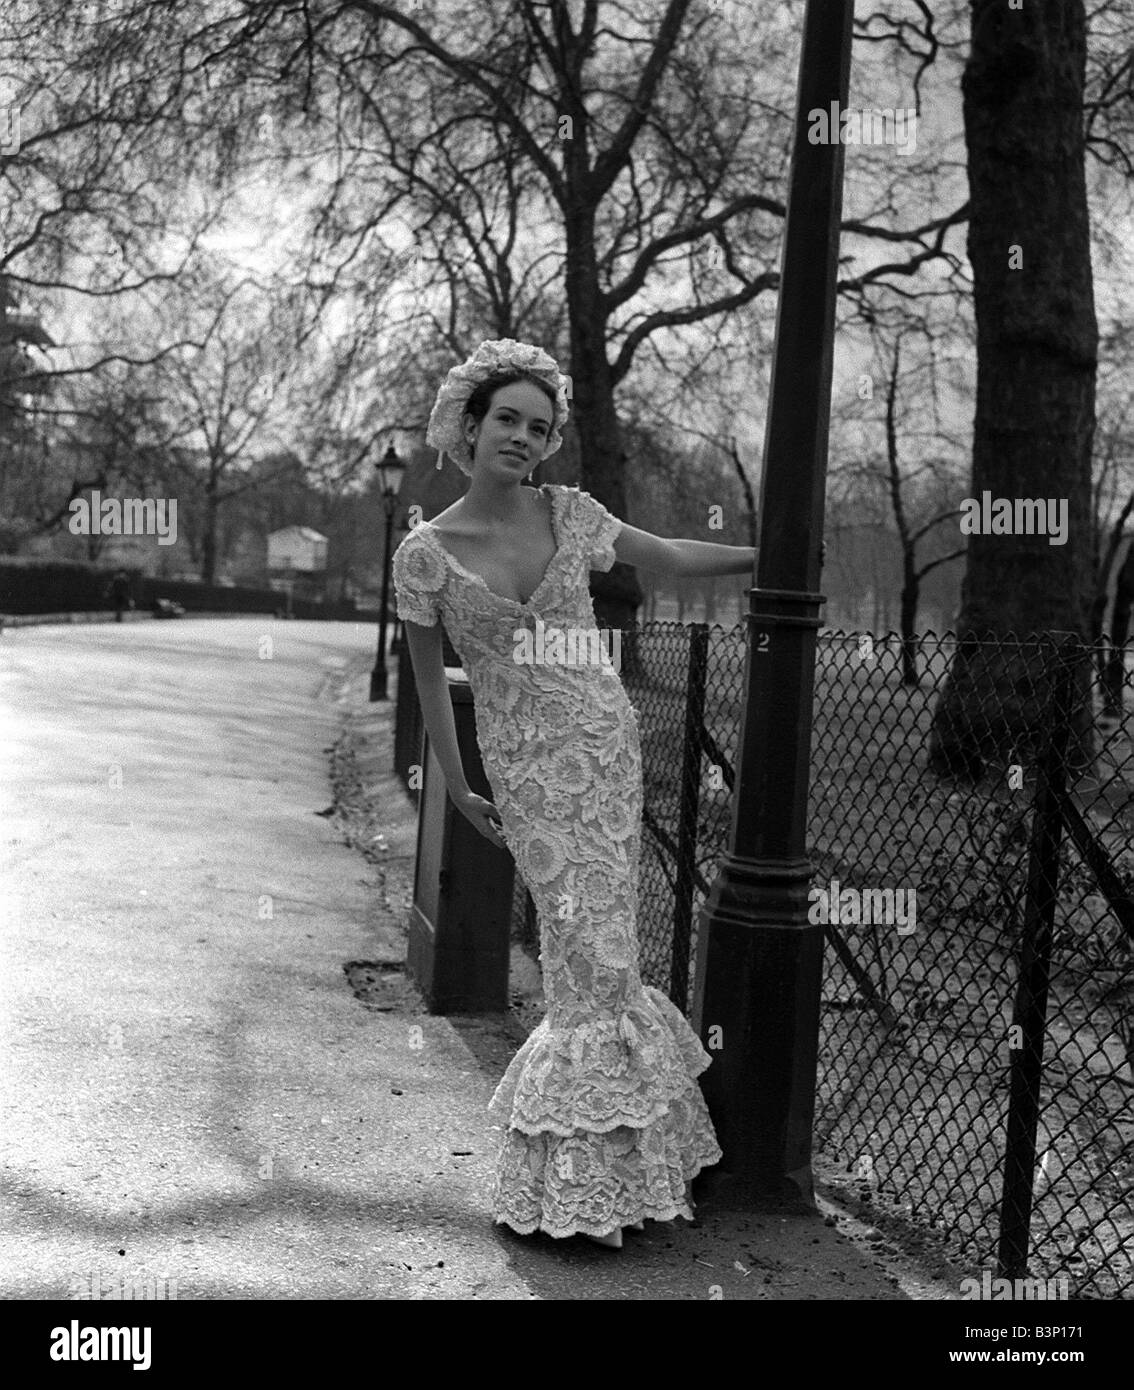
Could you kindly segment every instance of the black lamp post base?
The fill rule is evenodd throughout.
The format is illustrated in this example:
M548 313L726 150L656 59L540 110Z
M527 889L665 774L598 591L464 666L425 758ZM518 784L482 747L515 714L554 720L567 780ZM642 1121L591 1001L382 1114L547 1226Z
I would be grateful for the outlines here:
M748 1198L782 1197L814 1204L811 1147L825 926L807 921L811 863L806 857L750 858L730 854L725 857L701 914L692 1023L714 1061L699 1080L723 1153L715 1186L717 1204L744 1204Z
M387 673L386 669L376 670L372 671L370 679L369 698L371 702L380 701L388 699L388 686Z
M816 1210L813 1175L809 1164L796 1173L785 1175L773 1172L763 1177L749 1173L732 1172L718 1166L699 1174L693 1184L693 1193L698 1206L710 1210L750 1211L754 1209Z

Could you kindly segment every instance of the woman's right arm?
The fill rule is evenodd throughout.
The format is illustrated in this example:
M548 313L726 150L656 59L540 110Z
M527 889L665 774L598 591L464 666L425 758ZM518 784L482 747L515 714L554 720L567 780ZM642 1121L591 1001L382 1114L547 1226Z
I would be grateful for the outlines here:
M431 747L443 774L449 795L457 809L493 844L506 847L498 828L501 817L492 802L473 792L468 786L459 749L450 695L444 666L441 623L437 621L431 628L409 620L403 620L416 683L418 697Z

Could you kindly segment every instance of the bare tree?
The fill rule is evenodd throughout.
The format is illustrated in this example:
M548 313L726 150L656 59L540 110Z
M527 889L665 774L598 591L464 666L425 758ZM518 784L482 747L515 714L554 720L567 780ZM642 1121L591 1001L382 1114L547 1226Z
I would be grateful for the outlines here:
M431 334L410 340L409 353L420 363L430 351L441 368L469 351L486 329L540 337L569 364L583 485L618 514L626 516L625 452L616 394L640 355L696 324L711 325L776 289L784 206L777 193L785 169L795 29L790 10L769 1L756 13L682 0L641 8L593 0L491 0L476 8L402 9L372 0L327 1L296 12L283 3L220 10L214 21L189 34L185 15L176 18L180 52L222 74L244 64L262 72L269 52L293 88L308 97L313 123L335 128L335 157L351 175L337 181L326 217L327 244L338 248L335 285L364 264L367 239L394 213L412 222L428 249L430 274L415 311ZM944 239L965 217L964 208L903 221L884 198L874 215L847 220L846 234L889 252L845 277L844 293L860 295L869 284L911 276L948 252ZM619 565L595 587L600 620L612 626L629 617L641 596L633 573ZM365 189L370 218L351 217L352 198Z
M91 351L102 309L126 303L147 287L172 285L195 255L202 235L215 221L216 209L184 200L185 159L178 157L185 129L181 74L165 58L161 37L121 6L98 0L73 5L62 0L17 1L0 9L0 49L5 125L0 152L0 316L0 430L2 481L6 503L3 536L6 547L59 526L67 516L69 502L91 487L105 487L116 476L98 442L115 438L115 461L138 462L125 436L138 443L140 396L115 369L146 365L188 340L177 324L166 340L137 351L129 336L102 351ZM44 349L32 359L20 347L30 341Z
M179 446L186 483L201 490L204 511L201 528L201 579L208 584L216 581L218 554L218 519L221 508L235 497L270 484L274 473L252 467L254 451L274 441L273 428L283 423L287 388L294 379L297 357L312 327L303 287L266 286L247 276L236 282L194 286L196 301L187 291L179 296L177 310L167 302L164 313L192 313L209 318L200 330L202 349L165 354L148 376L161 403L168 443ZM291 469L291 454L281 453L280 473Z
M876 321L871 330L883 380L880 416L873 396L873 373L862 374L867 387L861 417L868 438L881 434L881 451L874 442L866 443L861 460L845 460L836 467L835 477L841 481L852 480L851 495L865 487L885 497L900 555L899 631L903 684L917 686L918 612L922 583L928 574L966 554L963 545L923 559L918 552L936 531L959 517L959 509L945 501L961 470L962 445L938 416L940 357L951 350L949 340L939 342L929 307L907 305L886 324ZM903 368L903 349L915 360ZM947 407L956 398L956 387L948 393ZM949 338L955 338L956 328L949 328Z

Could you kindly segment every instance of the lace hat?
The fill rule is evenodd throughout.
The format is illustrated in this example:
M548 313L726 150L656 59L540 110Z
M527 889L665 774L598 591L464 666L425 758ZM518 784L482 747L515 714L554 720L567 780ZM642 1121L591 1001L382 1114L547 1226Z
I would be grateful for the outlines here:
M561 429L569 414L567 390L568 378L561 373L554 359L537 346L510 339L484 341L464 363L451 369L440 388L427 425L426 443L438 448L437 468L441 469L444 454L448 453L466 475L472 474L472 451L463 431L463 419L469 397L479 384L497 373L508 370L521 371L546 383L555 393L554 418L543 456L554 454L562 445Z

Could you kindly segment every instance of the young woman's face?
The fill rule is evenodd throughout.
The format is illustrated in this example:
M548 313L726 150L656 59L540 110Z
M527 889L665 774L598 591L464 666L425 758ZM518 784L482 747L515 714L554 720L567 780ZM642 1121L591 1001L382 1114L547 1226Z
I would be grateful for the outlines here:
M476 427L473 462L475 469L486 468L498 476L525 477L542 458L549 439L553 420L551 404L544 392L529 382L517 382L500 388L494 393L491 405L479 427L469 425L470 439Z

